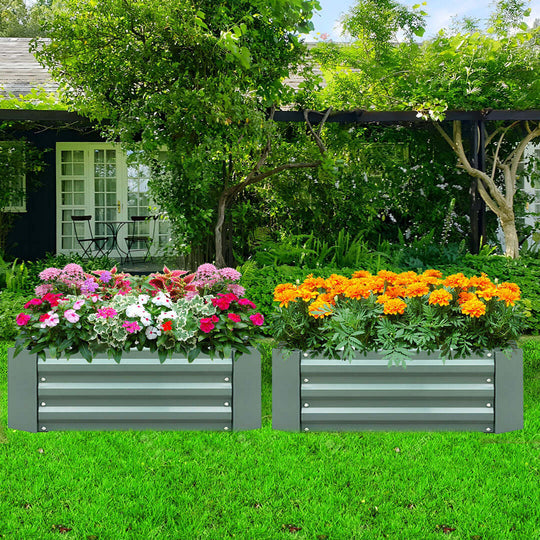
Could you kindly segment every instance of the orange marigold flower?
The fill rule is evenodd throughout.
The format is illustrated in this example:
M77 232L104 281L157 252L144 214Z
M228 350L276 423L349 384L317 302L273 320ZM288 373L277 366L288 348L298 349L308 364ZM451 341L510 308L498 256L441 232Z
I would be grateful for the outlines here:
M438 270L432 269L428 269L423 272L422 277L437 278L442 278L442 272Z
M509 289L516 293L520 293L521 292L519 287L517 284L509 282L503 282L498 286L504 288Z
M313 274L311 274L306 277L301 287L312 291L316 291L320 288L325 288L325 279L320 277L313 277Z
M473 293L465 291L463 291L459 293L458 300L458 304L461 305L470 300L478 300L478 297Z
M322 318L331 315L333 311L331 305L326 302L319 299L314 302L308 307L309 314L314 318Z
M380 270L377 275L379 277L391 284L393 284L398 275L397 273L390 271L384 270Z
M462 313L466 314L474 318L474 317L478 318L486 313L486 305L478 299L471 299L462 304L461 309Z
M365 279L351 279L348 284L343 293L345 297L356 299L365 298L369 298L372 292Z
M452 298L452 294L444 289L437 289L432 292L429 297L429 304L436 304L442 306L448 306L450 301Z
M490 285L492 286L480 289L477 289L476 292L477 297L481 298L488 301L496 294L497 290L497 289L494 285Z
M299 292L295 289L288 289L274 295L274 300L280 302L280 307L288 307L289 302L295 302Z
M520 299L520 293L518 287L518 291L513 290L505 286L501 286L497 288L495 295L499 298L499 301L505 301L506 306L513 305L515 304L515 301Z
M336 296L331 293L324 293L319 295L319 298L315 301L318 301L326 303L333 306L336 302L335 297Z
M371 277L372 275L369 271L361 270L353 273L352 278L364 278Z
M403 272L397 275L394 281L394 285L407 285L414 282L418 280L418 275L416 272L412 271L407 271L409 272Z
M384 309L383 314L403 314L407 306L407 304L402 300L398 298L390 299L384 303Z
M429 287L425 283L421 282L415 282L408 285L406 289L405 293L407 297L414 297L423 296L429 293Z
M318 297L318 293L315 289L315 291L308 288L304 288L303 284L297 291L297 297L302 299L307 302L312 299Z
M394 286L392 287L388 287L385 292L386 295L390 298L405 297L406 295L406 290L404 287L398 286Z
M469 285L470 287L474 287L478 289L485 289L490 287L494 285L492 283L488 276L484 273L482 273L481 276L475 276L471 277L469 281Z
M380 304L384 304L390 300L391 299L388 295L384 294L383 294L379 296L378 295L376 302Z
M459 274L454 274L446 277L446 278L443 282L443 286L450 287L456 289L460 288L463 289L467 289L470 283L469 279L461 273L457 273Z
M275 287L274 294L274 295L282 293L284 291L293 289L296 290L296 286L290 283L285 283L283 284L279 284Z
M332 291L334 295L342 294L348 284L349 279L343 276L340 276L336 274L332 274L330 277L325 280L325 285L324 285L329 292Z
M374 277L368 280L367 279L367 284L370 289L375 293L381 293L384 291L385 285L385 279L381 277Z

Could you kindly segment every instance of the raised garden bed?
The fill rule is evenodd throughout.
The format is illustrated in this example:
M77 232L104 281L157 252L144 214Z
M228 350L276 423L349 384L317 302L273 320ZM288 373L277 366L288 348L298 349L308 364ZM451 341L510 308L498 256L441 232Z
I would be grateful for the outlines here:
M208 430L224 431L257 429L261 427L261 398L260 353L254 349L238 358L212 359L202 355L190 363L184 356L176 354L161 365L156 353L133 350L123 354L121 362L117 363L105 354L97 355L90 364L79 355L72 356L69 360L50 358L43 360L26 350L14 358L11 348L8 360L8 424L10 428L33 432L64 430Z
M465 359L452 359L444 361L436 354L415 354L405 367L394 365L390 367L383 354L373 353L350 361L312 356L297 350L291 352L275 349L273 356L272 390L273 394L273 428L286 431L362 431L366 430L411 431L479 431L489 433L497 433L523 429L523 380L522 351L515 348L509 357L501 350L488 351Z

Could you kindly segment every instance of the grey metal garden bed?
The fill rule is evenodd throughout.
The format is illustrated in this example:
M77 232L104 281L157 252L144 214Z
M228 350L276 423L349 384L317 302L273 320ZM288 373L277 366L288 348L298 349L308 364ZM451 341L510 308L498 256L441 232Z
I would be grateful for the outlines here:
M523 386L522 350L514 349L509 358L502 350L490 351L464 359L443 360L437 355L415 354L405 367L389 366L382 354L374 353L349 361L315 357L299 351L288 352L276 349L273 355L273 429L289 431L359 431L363 430L432 431L479 431L492 433L523 429Z
M254 349L236 359L217 359L201 356L190 364L185 357L177 355L161 364L156 355L143 351L124 353L120 364L108 358L106 354L98 355L90 364L78 355L71 356L70 360L49 358L45 361L38 359L36 354L24 351L15 358L11 349L8 356L8 427L32 432L60 430L219 430L223 431L256 429L261 427L261 398L260 353Z

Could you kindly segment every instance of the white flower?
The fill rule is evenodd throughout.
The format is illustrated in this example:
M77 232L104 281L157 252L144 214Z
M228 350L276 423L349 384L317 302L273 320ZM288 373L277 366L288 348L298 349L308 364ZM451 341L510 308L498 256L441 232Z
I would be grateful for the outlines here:
M161 330L153 326L148 326L145 331L145 332L147 339L152 340L157 339L161 334Z
M149 301L150 297L149 295L140 295L139 294L138 299L139 304L143 305L147 303Z
M143 311L140 315L139 314L141 323L145 326L148 327L153 323L152 318L150 313L145 310L143 310Z
M127 317L133 318L140 317L144 314L147 314L147 312L143 306L144 305L138 304L132 304L127 307L125 312Z
M163 312L158 315L157 320L159 323L163 323L166 320L173 320L177 318L178 316L176 312L171 310L172 311L169 311Z
M172 302L169 296L168 296L162 292L158 292L155 297L153 297L152 301L155 305L168 307L172 307Z

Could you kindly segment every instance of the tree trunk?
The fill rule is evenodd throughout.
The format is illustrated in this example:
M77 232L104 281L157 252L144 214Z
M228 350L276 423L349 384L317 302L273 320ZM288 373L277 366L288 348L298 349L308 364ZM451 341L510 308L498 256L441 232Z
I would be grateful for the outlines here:
M218 211L217 220L215 228L215 243L216 261L216 265L218 268L222 268L226 266L226 265L223 247L223 227L227 202L227 197L225 193L221 194L218 204Z
M505 252L506 256L513 258L519 258L519 242L515 222L515 218L507 221L502 221L501 219L501 224L504 236L505 244Z

